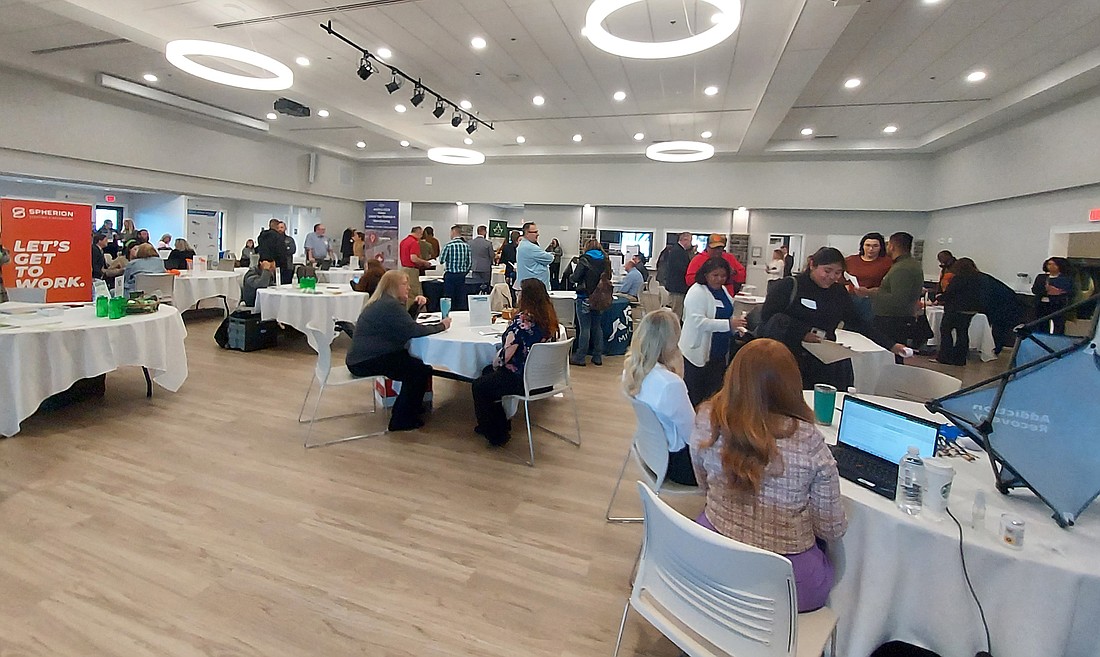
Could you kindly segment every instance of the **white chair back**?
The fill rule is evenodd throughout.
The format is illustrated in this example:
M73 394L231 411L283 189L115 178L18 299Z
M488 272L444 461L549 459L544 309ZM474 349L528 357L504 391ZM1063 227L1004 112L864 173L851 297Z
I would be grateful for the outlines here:
M671 508L640 481L637 486L644 506L645 537L630 604L655 627L689 653L695 655L726 654L741 657L780 657L794 654L796 649L797 601L792 565L785 557L738 542L702 527Z
M330 342L332 338L332 331L327 333L312 323L308 323L305 329L305 333L310 337L309 343L317 350L318 358L315 367L315 375L317 380L323 385L327 383L328 377L331 370L332 362Z
M559 322L567 326L573 326L575 321L575 299L565 297L551 296L551 301L559 320Z
M524 369L524 379L525 395L530 396L533 390L552 388L566 387L570 384L568 359L573 339L563 341L534 344L530 349Z
M924 402L944 396L960 389L962 383L958 378L942 373L919 367L891 363L881 372L873 394L893 398Z
M217 271L233 272L236 266L236 261L232 259L226 258L219 261L217 267Z
M141 291L143 295L154 295L160 298L171 298L173 293L173 285L175 277L171 274L163 273L138 273L135 277L134 291Z
M13 302L36 303L45 303L47 291L45 288L33 288L11 287L7 289L8 300Z
M634 452L649 475L654 479L653 486L654 490L660 490L667 474L669 454L669 445L663 426L651 408L644 403L632 398L631 402L636 416L637 425L633 438L633 446Z

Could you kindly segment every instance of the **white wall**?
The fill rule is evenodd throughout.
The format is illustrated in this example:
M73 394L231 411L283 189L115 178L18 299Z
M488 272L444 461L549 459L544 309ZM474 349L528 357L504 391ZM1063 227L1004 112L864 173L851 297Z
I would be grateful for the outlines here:
M169 233L175 238L186 235L186 220L187 200L185 196L170 194L143 194L134 196L129 207L130 217L134 219L135 227L139 230L144 229L149 231L150 241L155 245L162 234Z

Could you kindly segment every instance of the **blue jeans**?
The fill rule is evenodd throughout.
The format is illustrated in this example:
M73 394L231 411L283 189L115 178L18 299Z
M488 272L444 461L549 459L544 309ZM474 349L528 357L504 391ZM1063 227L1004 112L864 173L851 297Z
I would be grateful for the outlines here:
M587 298L578 297L576 301L576 345L572 359L578 363L583 363L587 355L602 358L605 341L602 320L603 313L591 310L589 306Z
M448 272L444 272L443 281L443 291L442 296L445 298L450 298L452 302L452 309L457 310L467 310L466 299L465 284L466 276L466 272Z

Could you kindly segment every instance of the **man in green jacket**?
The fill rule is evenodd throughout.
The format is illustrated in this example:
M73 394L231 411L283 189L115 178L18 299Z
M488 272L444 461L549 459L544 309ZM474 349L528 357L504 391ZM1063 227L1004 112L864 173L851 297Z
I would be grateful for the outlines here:
M877 289L857 288L855 292L860 296L870 296L874 315L873 323L875 328L896 343L908 344L913 320L918 310L917 303L922 294L924 278L921 264L911 256L913 236L905 232L897 232L890 236L886 249L887 255L893 259L894 263Z

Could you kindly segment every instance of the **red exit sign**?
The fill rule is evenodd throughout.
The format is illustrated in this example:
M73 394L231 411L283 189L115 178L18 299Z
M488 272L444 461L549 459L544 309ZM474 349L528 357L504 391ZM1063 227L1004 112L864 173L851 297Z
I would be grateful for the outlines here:
M114 195L109 194L105 196L105 202L110 203L111 203L115 202L116 198Z
M1089 217L1089 221L1094 222L1100 222L1100 208L1090 210Z

